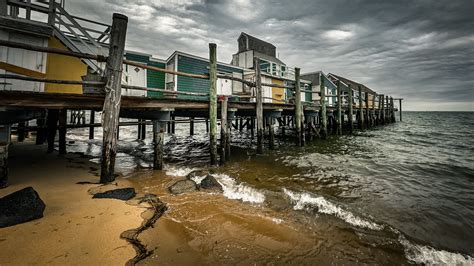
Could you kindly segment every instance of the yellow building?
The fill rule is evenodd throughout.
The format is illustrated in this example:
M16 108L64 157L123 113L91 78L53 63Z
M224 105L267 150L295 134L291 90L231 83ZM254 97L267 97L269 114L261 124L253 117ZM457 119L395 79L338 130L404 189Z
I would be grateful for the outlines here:
M273 98L272 102L278 104L283 104L285 99L285 90L284 88L272 87L272 98ZM272 79L272 84L282 85L282 86L284 85L284 81L279 79Z
M66 56L49 53L47 57L46 70L46 79L69 80L73 80L82 81L81 76L86 75L87 71L87 66L84 62L77 58ZM45 84L45 92L68 93L83 94L82 85L75 85L53 84ZM55 37L51 37L48 42L48 46L51 48L55 48L67 50L67 48L57 39Z

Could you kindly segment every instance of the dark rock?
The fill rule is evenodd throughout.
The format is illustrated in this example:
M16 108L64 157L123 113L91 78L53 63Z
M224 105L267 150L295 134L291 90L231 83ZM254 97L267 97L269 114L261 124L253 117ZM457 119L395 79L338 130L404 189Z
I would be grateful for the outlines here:
M128 200L134 197L135 197L136 193L134 188L122 188L118 189L110 190L103 192L94 194L93 198L110 198L124 200Z
M45 208L45 204L41 199L36 191L32 187L28 187L21 190L17 191L2 198L0 198L0 228L14 225L22 223L43 217L43 213Z
M200 185L200 189L204 189L217 190L221 191L223 190L221 185L212 175L208 175L201 181Z
M196 184L194 181L186 179L187 180L182 180L178 181L172 185L168 188L171 193L174 194L180 194L182 193L195 191L197 188Z
M207 176L209 173L209 171L205 170L195 170L191 172L186 176L187 179L191 179L197 177L203 176Z

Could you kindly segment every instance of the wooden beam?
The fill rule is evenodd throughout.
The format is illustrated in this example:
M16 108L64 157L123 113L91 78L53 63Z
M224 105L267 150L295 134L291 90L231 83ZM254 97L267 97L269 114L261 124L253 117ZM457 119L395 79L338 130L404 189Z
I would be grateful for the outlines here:
M362 89L360 85L358 85L358 89L359 97L358 95L359 103L359 114L358 119L359 117L358 125L359 123L359 128L362 129L364 128L364 119L363 104Z
M259 58L255 57L254 58L255 73L256 81L256 109L257 131L257 153L262 154L263 152L263 126L264 128L263 121L263 95L261 81L261 75Z
M227 97L224 96L221 102L221 135L220 158L220 162L222 166L226 161L227 159L226 157L227 137L228 132L227 109Z
M117 151L117 129L119 121L119 116L121 101L121 82L124 50L128 19L126 16L114 12L111 33L109 55L105 71L105 76L107 80L105 87L106 96L105 97L102 116L103 132L103 142L100 183L107 183L112 182L115 178L114 171L115 163L115 159Z
M4 62L0 62L0 69L6 70L6 71L22 75L37 78L45 78L46 76L46 74L44 73L32 70L18 66Z
M336 118L337 128L337 132L338 134L342 134L342 104L341 89L341 85L339 79L337 82L337 114Z
M156 170L162 170L164 165L163 161L164 149L163 150L164 142L164 136L165 122L156 120L154 120L153 123L153 133L154 153L153 168Z
M209 57L210 61L209 72L210 85L209 92L209 108L210 130L210 135L209 133L210 141L210 162L212 166L217 164L217 129L217 62L216 53L217 45L214 43L209 43Z
M299 146L303 146L302 131L303 124L302 117L303 117L302 112L303 112L301 98L300 74L300 68L295 68L295 104L295 121L296 137L297 145Z
M0 78L3 79L3 78L7 79L22 80L36 82L51 83L55 84L74 85L85 85L102 86L106 84L104 82L92 81L83 81L63 80L56 80L43 78L39 78L23 76L10 74L0 74Z
M349 133L352 134L353 132L353 91L350 84L348 84L348 121Z
M323 75L321 72L320 79L320 96L321 94L320 105L321 114L320 117L321 121L320 122L320 135L323 139L327 138L327 127L326 98L326 93Z
M401 123L402 120L402 100L401 98L397 99L399 100L399 117Z

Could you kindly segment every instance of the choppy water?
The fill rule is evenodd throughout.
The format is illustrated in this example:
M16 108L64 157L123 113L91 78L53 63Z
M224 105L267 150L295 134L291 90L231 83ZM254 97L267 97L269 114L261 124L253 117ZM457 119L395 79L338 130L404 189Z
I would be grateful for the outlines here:
M351 136L332 136L327 140L316 140L301 148L295 147L290 140L279 140L279 147L274 151L266 151L264 155L254 155L251 137L247 132L233 131L232 159L224 166L217 169L214 175L224 188L224 196L251 204L261 204L286 213L293 212L338 228L351 227L362 245L371 245L375 249L386 249L387 241L392 243L396 252L402 253L408 262L434 264L474 264L474 113L460 113L406 112L401 122L357 133ZM166 174L170 176L184 176L192 170L205 168L208 161L208 143L203 124L197 124L195 136L188 136L188 125L178 123L175 136L166 136ZM126 175L150 166L153 155L151 149L151 132L146 141L136 141L136 127L121 128L117 169ZM87 140L87 130L74 129L68 136L74 143L69 144L68 151L81 151L98 158L100 154L100 134L92 141Z

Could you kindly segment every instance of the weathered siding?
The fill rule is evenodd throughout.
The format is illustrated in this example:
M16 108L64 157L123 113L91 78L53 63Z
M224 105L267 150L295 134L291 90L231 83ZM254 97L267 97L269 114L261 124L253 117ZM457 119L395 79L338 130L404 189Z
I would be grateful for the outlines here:
M273 103L279 104L283 104L285 99L285 90L284 88L272 87L272 93ZM282 80L276 79L272 79L272 83L275 84L280 85L284 85L284 81Z
M165 73L156 71L148 70L147 75L147 86L148 88L152 88L165 89ZM165 63L160 62L150 61L148 65L161 68L165 68ZM163 96L163 92L154 92L148 91L147 94L148 97L154 97L158 98Z
M207 61L182 55L178 55L178 71L183 72L197 74L209 74L209 62ZM205 93L209 93L209 80L205 79L191 78L189 77L177 76L178 91L187 92ZM231 67L225 65L217 64L217 71L221 73L230 73L237 72L241 73L244 72L240 69ZM178 98L183 99L191 99L204 100L208 97L202 96L178 95Z

